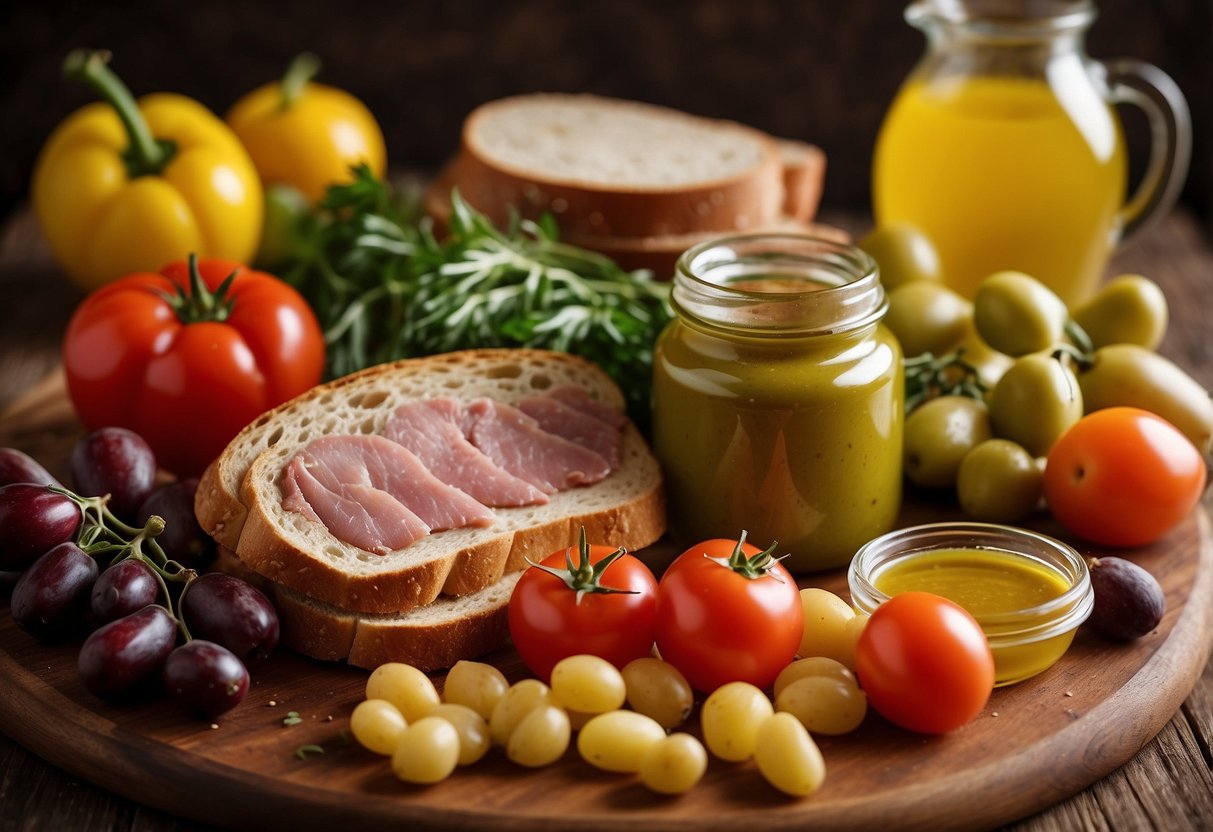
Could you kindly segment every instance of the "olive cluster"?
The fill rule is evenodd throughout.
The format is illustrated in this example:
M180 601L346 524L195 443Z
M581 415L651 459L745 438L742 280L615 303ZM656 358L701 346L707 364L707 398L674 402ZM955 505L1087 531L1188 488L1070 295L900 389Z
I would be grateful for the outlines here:
M955 488L963 511L977 519L1008 523L1022 519L1041 503L1045 459L1054 442L1086 413L1116 405L1143 408L1171 422L1205 454L1213 436L1213 403L1202 386L1171 361L1155 352L1166 332L1169 310L1162 290L1146 277L1129 273L1109 280L1094 297L1072 310L1043 283L1021 272L1004 271L985 278L970 302L942 284L928 243L902 229L896 236L882 229L860 242L879 263L890 299L885 323L899 339L905 352L907 407L904 468L909 481L930 489Z

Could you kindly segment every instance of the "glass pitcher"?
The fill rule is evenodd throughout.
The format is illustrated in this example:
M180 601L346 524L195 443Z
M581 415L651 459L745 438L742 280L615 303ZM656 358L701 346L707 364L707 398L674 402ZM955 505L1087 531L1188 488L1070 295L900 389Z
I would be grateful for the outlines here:
M1090 0L918 0L905 9L906 21L926 33L927 53L900 89L880 130L873 165L873 207L878 225L908 224L926 235L937 248L945 282L969 298L980 281L993 272L1012 268L1040 278L1071 305L1092 294L1118 241L1171 208L1186 177L1191 141L1188 108L1177 85L1157 67L1133 60L1093 61L1084 52L1084 35L1097 13ZM1150 119L1152 138L1150 161L1136 193L1126 203L1127 153L1114 104L1139 105Z

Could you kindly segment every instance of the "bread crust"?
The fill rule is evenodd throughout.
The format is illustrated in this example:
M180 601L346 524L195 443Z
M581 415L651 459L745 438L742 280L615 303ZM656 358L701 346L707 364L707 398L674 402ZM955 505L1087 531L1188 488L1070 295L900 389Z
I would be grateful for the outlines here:
M783 201L783 167L776 140L761 131L730 121L703 118L654 105L588 95L533 94L505 98L482 105L468 116L463 127L463 150L450 167L451 180L463 190L470 203L487 212L498 223L508 218L499 215L513 205L524 218L536 219L544 213L552 213L565 233L630 237L722 231L741 231L777 217ZM576 179L546 170L515 167L482 142L482 122L506 109L527 107L531 102L558 102L572 109L585 108L608 112L639 113L653 119L657 134L664 122L685 125L706 135L732 135L758 149L759 157L747 168L729 175L701 178L681 184L623 185L600 180Z
M660 468L633 425L624 426L620 468L598 484L554 494L547 506L493 510L499 520L487 529L460 529L437 533L387 556L368 554L336 539L320 524L281 508L280 471L305 438L325 433L377 432L402 399L385 392L407 384L424 387L437 375L436 390L446 395L479 394L489 385L508 403L543 391L532 386L544 380L553 385L575 377L602 401L622 408L622 393L599 368L573 355L537 350L477 350L385 364L320 386L263 416L239 434L205 474L196 502L196 513L204 527L256 574L308 597L340 609L363 613L395 613L431 604L440 594L465 595L489 587L506 574L573 542L582 524L593 539L638 550L658 539L665 530L664 492ZM343 410L326 424L323 409L341 406ZM446 384L462 378L469 386L464 390L447 388ZM235 498L223 478L240 483ZM350 410L349 401L372 404ZM486 377L470 381L465 376L477 373ZM252 457L243 473L238 469Z
M497 649L508 640L508 599L521 572L512 572L481 594L463 600L453 616L433 607L423 608L401 615L374 615L353 613L324 605L266 579L251 570L231 551L221 548L215 568L253 583L271 598L280 618L280 645L310 657L324 661L344 661L362 668L373 669L387 662L404 662L427 672L447 668L462 659L474 658Z

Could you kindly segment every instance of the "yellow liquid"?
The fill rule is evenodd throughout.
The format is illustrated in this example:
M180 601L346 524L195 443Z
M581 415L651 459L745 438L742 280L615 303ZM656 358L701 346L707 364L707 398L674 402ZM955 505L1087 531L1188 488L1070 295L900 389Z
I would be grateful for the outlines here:
M1027 644L1002 644L999 637L1026 625L1041 623L1034 619L1005 619L1006 614L1038 606L1063 595L1069 588L1069 580L1056 569L1011 553L993 550L939 549L903 558L876 575L874 585L888 597L910 590L930 592L952 600L967 610L978 620L990 641L995 663L995 685L1000 686L1020 681L1043 671L1056 662L1072 643L1074 630ZM1002 620L992 621L991 616L1004 616ZM1058 618L1064 609L1051 614Z
M1079 66L1061 65L1053 82L1061 97L1043 81L997 78L950 78L909 82L894 101L878 139L873 170L873 206L879 224L908 223L924 233L938 249L945 282L969 298L980 281L993 272L1010 269L1023 271L1047 283L1069 304L1092 295L1120 233L1119 211L1125 198L1126 164L1123 139L1116 116L1091 85Z

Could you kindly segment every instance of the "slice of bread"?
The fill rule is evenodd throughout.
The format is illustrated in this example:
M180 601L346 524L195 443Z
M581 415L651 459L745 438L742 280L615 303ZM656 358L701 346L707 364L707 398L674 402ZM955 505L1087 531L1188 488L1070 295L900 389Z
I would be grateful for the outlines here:
M783 202L781 156L775 141L763 132L732 122L698 117L656 105L586 95L529 94L486 103L468 115L463 128L463 146L454 176L471 204L496 216L496 206L514 206L522 216L534 219L547 211L554 215L563 231L571 234L634 237L746 229L776 218Z
M636 428L628 422L623 429L620 466L599 483L552 494L547 505L493 510L497 520L489 527L440 531L387 555L372 554L338 540L317 522L282 507L281 471L302 444L321 435L379 433L397 406L409 400L447 396L466 402L485 396L510 404L564 384L577 384L598 401L622 409L623 395L599 367L572 355L538 350L474 350L407 360L374 367L318 387L258 418L238 435L202 476L195 507L200 525L255 573L318 601L352 612L397 613L433 602L439 594L466 595L493 585L505 574L572 543L583 525L591 539L636 550L653 542L664 532L664 495L659 467Z
M310 657L326 661L342 661L371 670L386 662L404 662L427 672L449 667L459 660L479 657L503 645L508 638L508 603L521 571L511 572L487 588L461 597L441 597L429 605L399 614L373 614L349 612L320 602L266 579L249 569L233 552L221 546L214 568L251 582L270 597L279 615L281 645Z
M729 236L718 232L696 234L657 236L640 238L602 237L571 235L564 238L564 242L600 253L610 258L625 270L650 269L658 280L669 280L675 275L677 261L681 254L694 245ZM843 243L850 242L850 235L836 227L820 224L803 222L788 216L782 216L776 220L748 230L748 233L790 233L805 234Z

